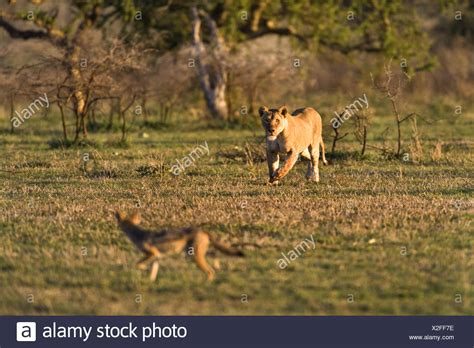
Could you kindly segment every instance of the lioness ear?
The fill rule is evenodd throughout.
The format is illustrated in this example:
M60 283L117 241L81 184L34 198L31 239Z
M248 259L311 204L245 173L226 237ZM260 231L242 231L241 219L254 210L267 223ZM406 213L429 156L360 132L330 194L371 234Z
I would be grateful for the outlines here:
M140 213L136 212L134 213L130 216L130 220L133 224L137 225L140 224L141 220L141 216Z
M288 112L287 106L281 106L278 110L279 113L285 117L287 116Z
M261 106L259 109L259 114L261 117L268 112L268 108L265 106Z

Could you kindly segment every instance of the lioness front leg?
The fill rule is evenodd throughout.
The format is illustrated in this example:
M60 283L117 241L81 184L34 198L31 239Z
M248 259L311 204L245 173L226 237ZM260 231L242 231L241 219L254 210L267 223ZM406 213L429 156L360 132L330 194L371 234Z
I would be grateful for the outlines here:
M295 164L298 158L298 153L293 150L288 153L288 156L283 166L276 171L270 181L272 183L281 179L288 174L288 173L292 168Z
M269 150L267 150L267 161L269 173L269 174L270 181L275 174L279 166L279 155L277 152L273 152Z

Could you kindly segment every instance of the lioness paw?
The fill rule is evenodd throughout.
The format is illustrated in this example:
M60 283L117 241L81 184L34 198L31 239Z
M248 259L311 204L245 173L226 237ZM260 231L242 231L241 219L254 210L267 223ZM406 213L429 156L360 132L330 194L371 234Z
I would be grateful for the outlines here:
M319 176L313 175L309 176L306 176L306 178L308 181L319 182Z
M271 177L270 176L269 183L273 184L277 183L281 178L280 171L278 168L278 171L277 169Z
M275 186L279 184L279 181L274 179L269 179L266 183L266 185L271 186Z

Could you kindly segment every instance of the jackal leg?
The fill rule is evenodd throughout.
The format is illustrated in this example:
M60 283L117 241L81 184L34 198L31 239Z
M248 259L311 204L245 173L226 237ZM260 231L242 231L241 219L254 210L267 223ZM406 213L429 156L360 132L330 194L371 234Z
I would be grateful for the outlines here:
M145 245L145 250L146 256L139 261L137 262L136 267L142 270L146 270L149 263L155 259L161 257L161 254L157 248L151 245Z
M146 270L149 263L154 259L155 259L155 255L151 254L148 254L145 256L137 262L136 266L137 268L142 270Z
M194 241L195 257L195 261L198 266L202 271L206 273L209 281L214 280L215 272L211 266L207 262L205 258L206 253L210 243L209 237L207 233L203 232L198 232L195 236Z
M152 266L150 274L150 279L153 283L156 279L158 274L159 268L159 263L156 259L152 264Z

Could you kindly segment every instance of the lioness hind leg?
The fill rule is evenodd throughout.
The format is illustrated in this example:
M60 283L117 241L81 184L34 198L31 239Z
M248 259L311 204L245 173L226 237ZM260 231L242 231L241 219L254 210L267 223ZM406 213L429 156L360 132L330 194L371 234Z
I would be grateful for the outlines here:
M311 179L314 175L314 171L313 166L311 153L310 148L312 147L308 147L308 149L304 151L307 151L309 156L309 160L308 162L306 178L309 179Z
M300 155L300 157L304 158L310 161L311 157L310 153L308 148L304 150L303 151Z
M319 166L318 168L319 160L319 143L316 144L311 146L310 145L311 163L312 171L309 176L307 176L308 181L309 180L313 180L317 182L319 182Z

